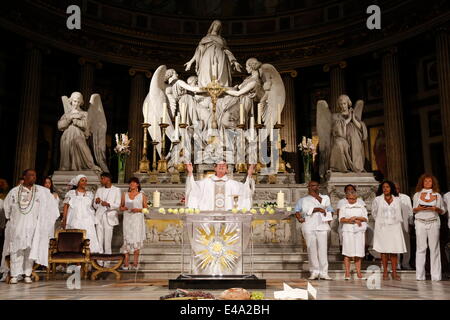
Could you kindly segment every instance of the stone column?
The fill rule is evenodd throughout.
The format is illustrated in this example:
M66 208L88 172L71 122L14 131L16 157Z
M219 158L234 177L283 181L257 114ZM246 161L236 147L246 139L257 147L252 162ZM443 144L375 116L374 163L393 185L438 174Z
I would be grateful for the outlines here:
M407 169L405 140L404 121L402 105L399 71L397 52L397 48L394 47L387 50L382 53L382 80L383 90L384 118L386 138L387 170L388 179L399 183L401 190L408 191Z
M450 53L449 46L450 48L449 39L448 28L441 28L437 30L436 37L436 47L437 69L439 93L439 101L440 106L443 135L443 145L444 151L447 187L450 191Z
M284 126L281 130L281 136L286 142L285 152L297 152L296 133L296 112L295 95L294 78L296 78L298 74L296 70L290 70L285 73L282 73L282 78L285 86L286 92L286 100L285 105L282 112L282 123Z
M143 103L148 92L148 88L146 84L146 79L151 77L151 71L135 68L129 68L129 75L132 76L130 90L130 99L128 121L128 130L129 138L132 139L131 148L131 156L127 159L126 170L126 179L130 178L139 168L139 162L141 158L143 138L143 133L142 124L144 120L142 111Z
M27 53L26 51L23 72L23 77L17 136L14 175L13 180L15 184L22 173L26 168L34 168L37 150L37 143L39 119L40 95L42 75L41 71L42 67L42 51L33 44L27 44Z
M330 72L330 107L333 112L337 112L337 100L340 95L345 93L346 88L345 75L344 69L347 65L347 61L338 61L340 62L332 63L324 65L323 70L325 72Z
M81 66L80 72L79 85L79 90L82 94L85 101L85 107L90 99L90 97L94 90L94 83L95 69L101 69L103 64L96 60L84 57L80 57L78 61Z

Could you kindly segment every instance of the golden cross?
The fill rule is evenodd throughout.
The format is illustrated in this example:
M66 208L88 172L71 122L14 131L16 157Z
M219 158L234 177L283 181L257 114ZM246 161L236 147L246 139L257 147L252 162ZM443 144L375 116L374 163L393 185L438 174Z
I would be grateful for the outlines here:
M206 91L211 98L212 104L212 129L216 129L218 128L216 116L216 106L218 98L228 89L223 87L222 87L218 80L213 77L211 82L205 87L204 87L200 89Z

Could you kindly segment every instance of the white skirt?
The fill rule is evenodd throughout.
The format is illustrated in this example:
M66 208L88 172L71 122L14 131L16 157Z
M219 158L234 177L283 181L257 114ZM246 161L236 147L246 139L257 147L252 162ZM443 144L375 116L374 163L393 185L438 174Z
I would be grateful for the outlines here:
M400 222L395 224L389 225L382 225L376 222L375 225L374 234L373 249L380 253L389 253L396 254L403 253L407 252L406 245L404 240L402 227Z
M142 248L146 239L146 230L144 214L140 212L141 213L131 213L126 211L124 212L123 225L123 233L124 241L120 251L123 253L134 253L134 251Z
M365 232L342 231L342 255L349 257L365 257Z

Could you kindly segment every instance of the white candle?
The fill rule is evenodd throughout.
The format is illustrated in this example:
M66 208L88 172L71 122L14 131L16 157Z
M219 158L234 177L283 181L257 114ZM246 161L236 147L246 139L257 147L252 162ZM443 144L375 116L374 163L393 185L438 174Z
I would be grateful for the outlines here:
M284 202L284 193L280 190L277 194L277 208L283 208L285 207Z
M252 115L250 118L250 138L252 142L254 139L254 118Z
M166 117L167 107L167 103L163 103L163 112L162 123L166 123Z
M240 104L240 124L244 124L244 109L243 104Z
M274 129L272 129L274 128L270 129L270 141L273 141Z
M175 126L174 137L175 141L178 141L179 139L179 122L180 116L178 113L175 118Z
M262 103L258 103L258 108L257 113L258 111L257 118L257 122L258 124L262 124L262 117L263 107Z
M154 193L153 191L153 207L158 208L160 207L160 192L157 191L157 189Z
M144 121L146 123L148 123L148 104L145 100L143 109Z
M153 126L152 130L153 128L153 140L156 141L157 125L158 125L156 117L156 114L154 114L154 119Z
M281 104L278 104L277 108L278 114L278 124L281 124Z
M186 123L186 105L187 104L183 103L181 105L181 123L184 123L182 124Z

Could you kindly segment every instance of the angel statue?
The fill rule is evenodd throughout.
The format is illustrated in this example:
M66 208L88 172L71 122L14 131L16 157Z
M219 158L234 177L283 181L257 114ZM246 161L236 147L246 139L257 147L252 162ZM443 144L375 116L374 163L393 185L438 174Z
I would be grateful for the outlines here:
M198 77L198 82L201 87L206 87L215 78L221 85L226 87L231 86L232 82L231 72L232 66L241 73L241 66L227 46L226 41L221 35L222 23L218 20L214 20L209 29L206 36L202 38L197 47L194 56L185 64L187 72L195 61L196 65L195 70Z
M263 64L255 58L249 58L246 62L246 70L250 75L240 85L236 86L234 90L227 90L226 93L233 96L240 97L240 104L244 104L244 113L249 117L253 112L253 102L260 102L263 106L262 121L269 130L276 124L279 112L281 113L285 103L286 94L284 84L279 73L273 65L269 64ZM264 139L267 137L261 137ZM271 132L267 130L266 132Z
M177 72L173 69L168 69L164 64L158 67L153 76L150 85L150 89L144 101L143 108L144 121L151 124L148 130L153 141L161 142L161 133L159 129L159 125L161 118L169 125L165 131L171 142L174 139L178 140L179 137L174 137L174 127L173 123L177 111L180 112L180 104L185 102L187 110L186 111L188 115L193 114L193 109L196 110L196 99L187 92L199 93L203 91L197 87L193 86L178 78ZM158 154L161 155L161 145L158 143L157 148ZM164 108L164 103L170 107Z
M60 143L61 155L59 170L68 171L93 170L97 172L109 172L106 162L106 131L107 127L106 118L99 93L91 95L89 107L87 112L81 109L84 103L83 97L80 92L73 92L70 97L64 96L62 98L64 109L64 114L58 122L58 129L63 132ZM93 148L98 167L95 163L89 147L86 140L92 135L93 141Z
M339 113L331 113L327 103L323 100L319 100L317 104L317 127L319 138L319 145L320 157L319 174L323 178L328 170L336 172L364 172L365 153L364 150L364 141L367 140L367 127L361 119L364 103L362 100L358 100L354 109L352 108L352 103L350 99L347 95L341 95L338 99L338 103Z

